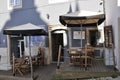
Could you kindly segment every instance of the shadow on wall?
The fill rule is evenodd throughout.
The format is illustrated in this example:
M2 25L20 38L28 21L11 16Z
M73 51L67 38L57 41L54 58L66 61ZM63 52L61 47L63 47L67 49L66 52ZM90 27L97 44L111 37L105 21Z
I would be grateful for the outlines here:
M10 14L10 20L8 20L5 24L3 29L12 27L25 24L27 23L31 23L38 26L43 25L45 25L44 28L47 32L48 28L47 30L47 24L42 20L40 16L41 14L37 12L37 9L36 11L37 7L35 5L35 4L34 0L22 0L22 8L18 9L14 9ZM7 41L6 36L5 34L4 36L2 31L0 35L2 39L5 39L1 41L5 41L3 42L5 43L1 42L0 47L7 47L7 42L6 44Z
M75 12L80 11L79 0L75 0ZM70 3L68 12L66 13L72 13L73 12L72 7L72 3Z
M34 0L23 0L23 4L21 9L16 9L12 11L10 15L11 17L11 19L10 20L6 22L5 27L9 27L7 26L11 27L23 24L30 23L34 24L35 25L45 25L46 24L40 17L40 13L39 13L35 10L37 9L34 3Z
M42 14L36 10L37 8L35 5L35 4L34 0L22 0L22 8L16 9L13 10L10 14L10 20L8 20L4 26L3 30L5 29L8 28L16 26L25 24L29 23L33 24L37 26L43 25L45 26L40 26L43 28L47 31L48 30L47 25L41 18L40 15ZM9 46L11 46L11 53L14 52L15 53L19 53L20 52L18 48L19 46L19 41L18 43L19 39L20 38L14 39L14 42L13 40L12 42L13 39L11 37L11 41L10 43L13 44ZM7 47L7 38L5 34L4 36L3 32L2 30L1 35L0 33L1 39L4 39L3 41L5 42L3 43L2 44L1 42L0 47ZM46 42L49 40L46 38L45 41ZM14 48L12 47L13 45L17 47ZM47 44L49 43L45 44L45 45L49 46ZM26 46L28 46L27 44Z
M75 0L75 6L76 4L75 11L80 11L79 0Z

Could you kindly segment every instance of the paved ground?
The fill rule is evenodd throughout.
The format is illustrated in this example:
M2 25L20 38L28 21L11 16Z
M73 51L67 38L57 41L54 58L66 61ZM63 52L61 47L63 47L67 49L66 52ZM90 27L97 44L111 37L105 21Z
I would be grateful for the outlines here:
M41 65L41 68L37 69L36 68L35 74L36 80L51 80L52 75L56 72L56 64L50 64L52 65L42 67Z
M120 80L120 76L119 76L115 78L109 77L103 77L95 79L94 78L90 79L86 79L89 80Z
M52 64L50 65L40 66L35 68L34 74L35 80L51 80L51 78L54 72L55 74L56 70L56 64ZM0 80L3 80L1 79L6 80L31 80L30 75L30 73L28 73L23 76L21 76L18 72L14 78L12 75L12 71L0 71Z
M34 74L35 80L51 80L52 75L56 72L56 68L57 68L56 64L52 64L50 65L40 66L35 68ZM23 76L21 76L18 72L14 78L12 75L12 71L0 71L0 80L31 80L30 75L30 73L28 73ZM120 77L113 78L111 77L100 77L102 78L93 79L95 78L91 79L86 79L89 80L120 80ZM74 80L80 80L78 79L71 79Z
M105 66L104 61L105 60L101 59L96 60L98 59L93 59L92 61L92 65L87 67L86 71L85 68L86 67L81 67L80 65L76 65L76 66L69 63L69 60L67 60L61 65L60 69L64 71L73 71L86 72L114 72L114 67L112 66Z
M11 76L7 75L0 75L0 80L33 80L29 78L16 77Z

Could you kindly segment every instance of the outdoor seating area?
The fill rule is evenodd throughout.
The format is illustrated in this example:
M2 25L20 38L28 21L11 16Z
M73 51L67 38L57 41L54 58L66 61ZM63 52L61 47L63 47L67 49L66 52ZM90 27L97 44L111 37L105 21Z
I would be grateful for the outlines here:
M27 60L28 59L22 58L17 58L19 59L15 59L15 63L14 68L15 73L18 73L16 72L20 73L21 76L23 76L26 72L30 70L30 65Z
M61 65L59 70L62 71L66 71L70 72L68 71L77 72L115 72L115 70L114 66L107 66L104 64L104 60L102 59L97 59L93 58L92 61L92 65L86 67L82 67L79 65L74 65L69 63L69 60L67 60L63 63ZM80 63L79 62L79 64L80 64Z
M94 48L86 46L85 48L73 49L69 49L67 50L69 54L70 62L70 64L76 65L80 65L80 67L83 67L92 66L92 63L94 56L93 52L94 54Z
M18 74L19 73L22 77L23 75L31 72L31 69L30 68L31 68L31 64L32 64L34 70L37 67L41 65L44 65L44 52L42 48L39 48L38 53L36 56L24 56L19 58L15 58L14 56L13 59L14 61L12 61L12 65L14 65L12 66L12 70L13 70L13 75ZM30 60L30 57L31 57L31 60ZM32 61L30 62L30 61ZM31 63L31 62L33 62Z
M52 75L55 73L56 69L56 64L49 64L51 65L37 66L35 69L34 67L33 75L34 73L33 77L35 78L35 80L51 80ZM34 79L31 79L30 75L31 77L31 73L29 72L25 74L22 76L18 73L16 73L16 74L13 78L12 71L12 70L7 71L3 70L0 70L0 76L1 74L0 79L1 80L32 80ZM4 77L5 75L5 79L1 79L1 77ZM6 76L7 76L7 77L6 78ZM8 79L8 77L9 77L9 78Z
M95 57L93 56L95 55L90 56L89 54L89 56L87 55L86 57L79 54L81 53L78 53L78 49L70 49L66 50L69 52L69 58L68 58L63 62L65 63L62 63L57 73L54 77L56 78L56 80L60 78L60 79L65 80L75 80L79 79L77 80L86 79L84 80L91 78L101 77L105 76L103 77L117 76L119 75L119 71L115 70L115 67L113 66L106 66L104 62L104 59L103 58L99 58L99 59ZM85 60L85 59L87 59L86 63Z

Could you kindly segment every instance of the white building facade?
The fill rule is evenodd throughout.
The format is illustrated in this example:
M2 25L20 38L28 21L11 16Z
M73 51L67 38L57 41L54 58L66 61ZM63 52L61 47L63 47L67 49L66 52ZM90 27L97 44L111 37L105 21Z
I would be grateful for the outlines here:
M100 12L104 12L104 8L105 10L106 18L105 23L104 23L97 27L99 28L103 31L104 25L106 26L108 25L112 25L114 34L114 40L115 46L114 50L115 54L116 64L117 69L120 69L120 62L119 64L120 58L119 50L120 46L119 38L120 39L119 35L120 25L120 21L119 6L117 6L117 1L115 0L74 0L1 0L0 3L0 8L1 6L0 13L0 37L1 35L0 42L0 70L8 70L11 68L10 61L11 50L9 45L11 44L11 40L12 40L10 35L3 35L3 30L6 28L12 27L28 23L31 23L38 26L41 26L48 31L49 35L49 37L48 38L44 40L45 44L44 46L46 50L45 51L45 58L46 64L49 64L53 62L53 58L52 41L52 36L51 36L54 31L62 28L64 30L60 32L58 30L58 33L62 33L64 37L63 44L64 48L67 48L72 46L72 43L71 38L73 37L66 37L66 35L69 36L72 34L68 32L71 30L65 26L61 25L61 24L59 21L59 16L65 14L72 12L83 10L93 11ZM113 65L112 60L113 60L112 58L110 62L109 59L110 58L105 57L111 55L112 51L108 52L110 51L106 48L104 53L106 66L107 65ZM27 53L27 39L26 36L23 40L25 44L25 49ZM39 46L35 47L35 45L32 52L32 54L36 54ZM102 38L101 42L104 42L104 38ZM104 3L105 5L105 6L103 5ZM69 35L66 34L69 33ZM103 32L101 33L104 34ZM16 44L18 43L13 43ZM65 50L64 52L66 53ZM105 1L105 3L103 2Z

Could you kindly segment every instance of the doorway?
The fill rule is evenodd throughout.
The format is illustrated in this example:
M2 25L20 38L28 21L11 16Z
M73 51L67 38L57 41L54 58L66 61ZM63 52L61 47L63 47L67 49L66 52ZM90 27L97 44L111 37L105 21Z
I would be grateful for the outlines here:
M10 42L11 46L10 44L11 49L10 52L11 50L10 54L11 52L10 56L12 57L13 52L15 54L13 55L17 58L19 58L23 56L24 54L24 48L25 50L24 43L24 37L22 36L12 36L11 34L10 39L11 39Z
M86 28L86 43L94 47L96 47L100 45L99 41L101 34L97 27L92 27L90 28Z
M22 39L23 40L18 40L18 52L20 55L20 57L24 56L24 40Z
M52 33L52 60L53 62L57 62L58 58L59 45L63 46L62 47L61 52L61 56L60 61L63 62L64 60L64 55L63 42L63 33Z
M97 38L98 32L98 30L92 30L88 33L91 33L89 34L90 38L89 41L90 39L90 45L94 47L97 45L97 40L98 36Z

